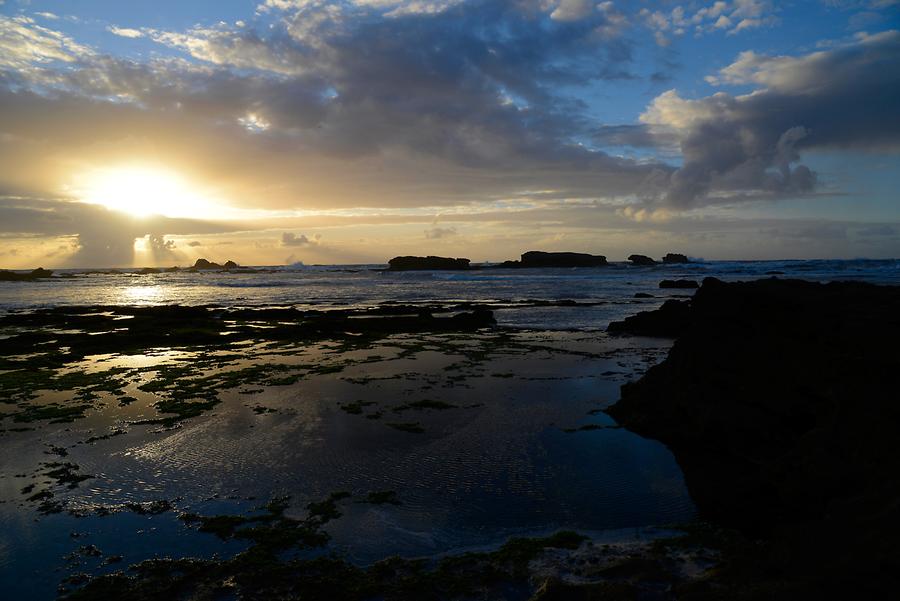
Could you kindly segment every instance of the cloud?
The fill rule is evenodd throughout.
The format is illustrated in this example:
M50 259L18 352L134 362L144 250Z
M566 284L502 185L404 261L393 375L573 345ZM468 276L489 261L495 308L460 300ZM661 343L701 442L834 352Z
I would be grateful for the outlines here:
M424 231L425 238L431 240L435 240L458 235L457 229L454 227L445 228L435 227Z
M430 221L435 213L470 214L472 220L524 223L531 219L576 219L570 227L615 219L621 228L660 227L680 211L715 202L812 194L819 178L802 160L808 151L828 148L897 149L897 33L858 36L852 43L799 57L743 53L708 81L724 91L692 100L673 90L660 95L645 109L641 124L597 125L598 105L584 99L620 80L636 80L631 23L641 20L666 41L694 32L733 31L748 19L762 26L777 16L769 2L715 2L685 5L627 18L611 3L550 0L393 1L267 0L247 23L207 25L175 31L109 27L117 35L141 35L160 46L144 60L105 55L24 17L0 17L0 195L0 231L75 239L84 262L127 262L136 238L156 235L161 253L172 236L258 228L277 232L336 224L409 223L409 235L421 242L422 231L446 237L448 245L468 243L474 231L455 237ZM215 213L203 216L213 224L172 220L140 223L73 201L72 175L124 162L157 164L215 188L216 197L273 216L264 223L218 223ZM265 240L268 248L307 247L318 239L285 231L286 238ZM624 157L603 151L610 146L631 146ZM630 211L615 212L636 199L645 200ZM740 95L727 86L753 90Z
M148 250L160 255L174 251L174 242L165 239L165 234L180 234L229 232L241 228L238 224L222 225L211 222L155 217L139 219L111 211L96 205L52 199L0 196L0 234L11 236L69 237L72 241L68 263L74 266L102 267L109 266L131 266L134 260L134 245L137 238L147 238Z
M797 195L813 191L817 181L816 173L800 162L802 150L845 148L895 151L900 149L900 123L896 116L897 100L900 96L900 32L891 31L880 34L859 37L855 43L798 57L767 57L746 51L709 81L716 84L753 84L761 87L751 93L737 96L722 92L695 100L684 99L673 89L658 96L641 116L642 122L665 139L678 138L684 165L672 174L660 195L671 206L686 207L711 198L721 200Z
M56 61L70 63L81 57L85 57L93 54L91 49L75 42L72 38L62 33L39 25L32 19L26 16L11 17L0 15L0 69L10 69L20 71L27 71L33 69L35 65L47 64Z
M126 28L115 26L110 26L106 29L111 33L118 36L128 38L139 38L145 35L141 30L130 28Z
M373 16L373 7L314 2L277 3L286 12L269 28L217 26L180 32L143 31L152 39L187 52L196 60L156 59L140 62L96 54L78 57L78 69L41 69L17 72L17 86L0 87L0 128L14 137L0 141L0 154L8 151L8 161L0 165L0 182L54 187L31 192L57 193L63 183L54 178L70 157L80 163L108 163L119 157L165 154L171 162L209 181L228 182L232 198L253 197L258 208L313 208L359 206L432 206L488 200L534 189L550 189L573 196L628 194L652 172L668 167L614 157L575 141L591 128L584 103L562 91L605 79L629 78L630 43L607 34L620 20L607 2L578 21L553 21L546 10L530 14L520 1L471 1L434 13L414 13L392 18Z
M735 0L728 2L718 0L706 6L700 8L690 15L680 4L667 12L642 8L638 13L645 26L654 32L656 43L660 46L668 46L671 42L670 36L679 37L691 31L696 36L717 31L724 31L730 36L749 29L775 25L780 22L775 4L770 0Z
M589 15L595 8L593 0L559 0L555 7L550 14L550 18L559 21L573 21L581 19Z
M305 247L318 245L321 238L321 234L317 234L311 239L303 234L297 235L290 232L283 232L281 239L281 245L291 247Z

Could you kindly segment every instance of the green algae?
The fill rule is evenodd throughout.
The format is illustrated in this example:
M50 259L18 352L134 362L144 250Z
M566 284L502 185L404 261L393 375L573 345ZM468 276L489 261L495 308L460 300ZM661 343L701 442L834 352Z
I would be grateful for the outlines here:
M225 539L247 540L251 546L228 560L168 559L148 560L132 566L128 570L94 578L82 577L68 580L63 584L79 588L64 591L61 598L88 601L113 598L128 601L142 601L161 598L213 599L223 596L244 598L334 599L352 601L380 598L385 600L418 599L429 601L474 596L493 590L505 590L512 586L527 588L527 569L530 562L548 549L576 549L586 538L571 532L561 532L545 538L511 540L493 553L471 553L442 559L435 564L419 559L388 558L365 568L354 566L334 555L287 559L280 556L283 551L321 548L329 539L322 527L341 516L336 504L349 497L349 493L334 493L325 500L307 505L308 517L298 520L285 517L286 499L279 499L267 506L265 513L253 516L184 516L186 523L200 522L200 529ZM369 493L379 498L386 493Z

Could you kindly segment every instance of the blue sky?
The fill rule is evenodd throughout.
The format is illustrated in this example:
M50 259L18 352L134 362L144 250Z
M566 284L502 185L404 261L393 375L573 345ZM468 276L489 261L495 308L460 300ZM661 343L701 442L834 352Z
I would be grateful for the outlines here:
M900 138L900 3L890 0L812 0L784 3L755 0L623 3L580 0L285 0L180 2L7 0L0 4L0 100L0 213L0 266L181 262L231 246L254 263L379 261L391 254L431 252L503 259L533 248L601 252L611 256L675 250L713 258L900 256L900 207L897 196Z

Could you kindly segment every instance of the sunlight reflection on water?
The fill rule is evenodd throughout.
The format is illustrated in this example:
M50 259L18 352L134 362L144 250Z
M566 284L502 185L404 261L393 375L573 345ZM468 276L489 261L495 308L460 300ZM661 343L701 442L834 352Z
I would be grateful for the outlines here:
M155 285L146 286L130 286L122 289L116 303L135 305L156 305L162 300L163 294L162 286Z

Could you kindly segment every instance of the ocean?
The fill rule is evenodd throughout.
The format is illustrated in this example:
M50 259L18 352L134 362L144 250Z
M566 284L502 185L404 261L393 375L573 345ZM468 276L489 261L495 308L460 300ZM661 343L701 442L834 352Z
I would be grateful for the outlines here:
M558 330L577 329L604 329L609 322L635 312L634 293L652 294L657 299L669 296L658 289L659 280L714 277L729 281L770 277L797 278L817 281L850 280L884 284L900 284L900 260L857 260L707 261L686 264L639 267L617 262L601 268L543 269L485 269L462 272L448 271L384 271L384 265L351 265L282 267L261 267L259 272L185 271L143 275L127 270L96 271L67 269L54 272L67 277L21 283L9 282L0 286L0 311L71 305L147 305L290 306L302 309L320 309L369 307L391 302L406 303L473 302L500 305L526 300L572 300L594 306L506 309L497 312L498 324L509 327ZM651 306L662 300L643 299L640 304Z

